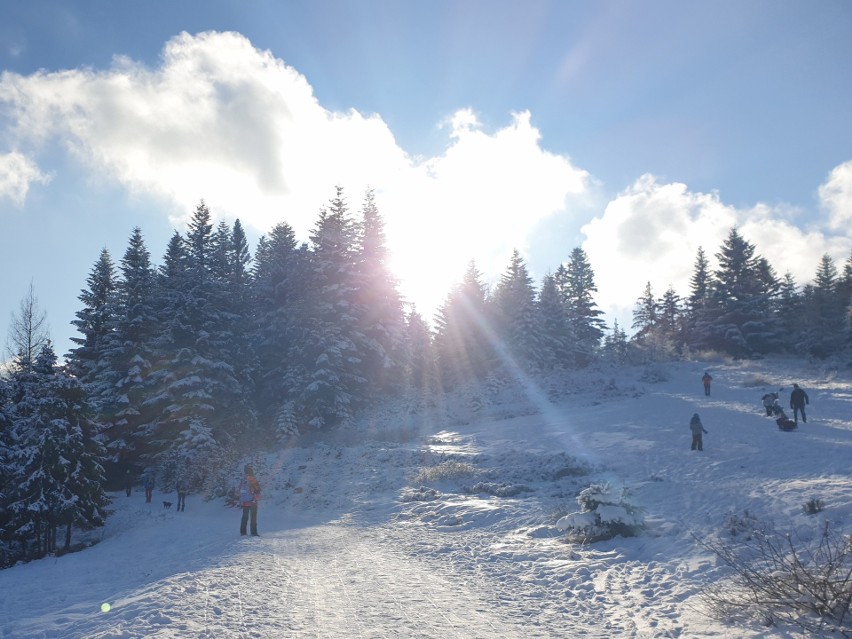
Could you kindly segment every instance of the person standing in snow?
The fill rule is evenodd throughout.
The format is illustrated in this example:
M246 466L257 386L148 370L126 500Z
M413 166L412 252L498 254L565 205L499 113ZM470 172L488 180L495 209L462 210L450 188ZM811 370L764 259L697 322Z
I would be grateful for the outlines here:
M125 473L125 485L126 494L129 498L131 495L133 483L133 474L130 469L127 469Z
M807 423L805 411L805 405L809 403L809 398L805 391L798 386L795 382L790 397L790 407L794 413L794 421L798 423L798 415L801 411L802 422Z
M706 397L710 395L710 389L712 377L706 370L702 378L705 393Z
M186 483L183 478L179 478L176 483L177 501L177 511L185 511L185 500L187 492Z
M239 501L242 508L242 514L240 532L243 536L247 534L247 525L250 519L250 531L252 536L258 536L257 525L257 512L258 502L261 493L259 483L255 477L252 466L246 465L244 468L244 478L240 483L238 491L239 495Z
M144 484L145 491L146 497L146 503L151 503L154 485L154 477L153 472L149 470L145 475Z
M775 414L777 414L780 409L778 406L778 397L777 393L766 393L762 398L763 404L765 408L767 416L772 416Z
M702 424L699 415L695 412L690 421L690 427L692 434L692 441L691 450L703 451L703 434L707 433Z

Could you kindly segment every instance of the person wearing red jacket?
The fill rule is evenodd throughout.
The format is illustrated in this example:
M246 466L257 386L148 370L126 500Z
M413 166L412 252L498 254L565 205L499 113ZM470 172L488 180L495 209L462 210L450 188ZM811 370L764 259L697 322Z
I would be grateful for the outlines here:
M241 535L247 535L247 526L250 520L250 531L252 536L258 536L257 523L257 513L258 503L261 493L259 483L254 475L253 468L249 465L244 466L244 477L239 486L239 501L242 508L242 514L240 530Z

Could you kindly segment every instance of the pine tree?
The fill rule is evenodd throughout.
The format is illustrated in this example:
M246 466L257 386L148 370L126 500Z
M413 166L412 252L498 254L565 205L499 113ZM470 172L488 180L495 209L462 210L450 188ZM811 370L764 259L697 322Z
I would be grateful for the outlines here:
M709 328L711 301L710 296L712 285L709 263L706 257L703 247L699 247L697 253L690 282L690 293L686 305L686 316L685 320L687 333L686 340L692 344L700 345L709 342Z
M568 317L567 309L559 292L554 275L548 274L543 279L538 299L539 318L541 330L541 346L544 359L542 366L545 370L551 370L569 367L575 365L573 345L576 341Z
M487 289L475 264L471 260L461 283L453 288L436 314L435 347L442 387L449 388L475 379L484 380L494 369L494 351L491 340L493 336L492 320L489 314Z
M366 380L363 376L364 353L362 347L367 339L362 331L364 311L358 302L358 245L357 229L348 212L341 187L337 187L335 198L321 212L316 226L311 235L311 284L307 300L308 307L304 338L300 346L300 359L306 375L306 385L299 389L297 403L307 422L312 428L325 428L348 422L352 417L356 408L366 400Z
M621 328L617 320L614 319L612 331L605 336L603 343L603 353L605 358L614 363L618 364L622 364L628 361L629 345L625 331Z
M844 301L838 294L838 272L833 260L828 254L823 254L817 270L813 286L807 288L803 297L804 325L801 347L814 356L824 358L842 349L845 338L845 309Z
M750 356L755 353L765 353L778 348L779 334L777 318L771 315L774 299L777 292L777 282L773 282L768 265L763 259L755 255L755 247L741 236L736 228L732 228L717 255L719 266L715 273L711 296L712 302L708 325L707 345L720 349L736 356Z
M260 421L272 434L281 414L287 415L285 431L289 434L293 428L298 428L298 420L293 403L295 392L306 385L304 367L299 350L307 321L305 314L307 310L306 298L309 288L309 270L307 249L298 249L293 228L284 222L275 226L268 236L260 239L255 255L253 275L253 321L254 350L257 354L256 391L256 405Z
M47 343L30 370L17 368L13 374L13 385L16 389L16 399L11 418L13 444L8 453L8 466L14 469L17 480L4 500L9 517L6 523L7 535L34 546L29 554L36 557L57 549L57 528L65 526L65 548L70 547L72 527L91 528L104 525L108 500L103 490L104 474L102 464L105 451L94 435L99 428L90 418L91 412L83 385L57 368L52 346Z
M121 277L116 285L119 300L112 340L108 353L109 364L116 377L112 405L99 405L100 419L108 425L108 447L116 461L131 463L135 461L138 444L134 436L142 425L154 419L145 403L152 390L151 375L154 363L153 340L159 329L159 321L155 311L156 289L156 274L150 262L150 255L139 227L134 227L120 265Z
M360 253L358 257L357 306L361 311L361 330L366 340L363 346L363 375L367 381L370 393L385 393L400 389L405 367L404 322L401 299L397 289L397 282L390 270L384 230L384 223L376 205L373 190L368 190L363 204L360 231Z
M593 295L597 290L594 280L594 273L583 248L576 247L572 252L567 264L558 268L555 274L556 281L566 307L569 321L576 339L575 350L578 365L585 366L593 360L601 343L604 332L605 325L601 317L602 313L594 302Z
M107 249L102 249L99 258L92 269L87 280L88 288L81 292L79 298L85 307L76 313L76 318L72 323L82 336L70 338L72 342L79 345L68 353L67 359L70 372L88 386L88 392L97 409L114 404L114 390L117 379L115 372L108 359L108 354L111 348L115 330L118 310L118 299L115 267Z
M509 265L495 288L491 301L493 312L495 330L500 344L506 348L516 364L528 370L539 370L543 364L544 357L542 352L540 319L536 302L537 295L525 263L516 249L512 255Z
M418 395L424 397L431 397L437 390L437 377L436 360L429 326L416 309L412 309L407 317L405 334L408 366L406 377L409 388Z
M634 305L632 328L636 330L634 337L636 341L641 342L656 328L657 322L657 303L655 299L650 281L646 283L643 293Z

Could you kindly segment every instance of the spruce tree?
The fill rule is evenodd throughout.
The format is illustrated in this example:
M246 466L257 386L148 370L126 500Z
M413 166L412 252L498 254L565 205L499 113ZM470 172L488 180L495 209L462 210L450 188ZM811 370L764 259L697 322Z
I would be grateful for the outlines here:
M448 389L475 379L482 380L495 369L495 356L492 341L494 334L488 304L488 291L475 264L472 260L468 266L461 283L452 288L444 303L438 310L435 320L435 349L442 386Z
M509 265L495 288L491 300L496 335L499 343L513 359L514 363L528 370L539 370L543 363L540 320L536 300L536 292L524 261L517 250L514 250Z
M107 249L102 249L99 258L92 269L87 280L88 287L81 292L79 299L84 305L72 322L82 337L72 337L71 341L77 345L67 356L69 371L88 387L88 392L97 410L113 405L115 401L114 391L117 380L116 374L108 358L112 346L119 309L115 266Z
M16 481L4 500L9 517L5 523L7 535L30 545L30 556L39 556L57 549L57 528L65 527L65 548L70 547L72 526L86 529L104 525L108 500L103 490L104 474L102 464L105 451L95 437L98 427L93 421L84 386L58 368L52 346L48 343L42 348L36 361L29 371L18 366L13 373L13 385L16 389L15 405L11 415L13 444L9 451L7 465L14 470Z
M597 290L594 280L594 273L583 248L577 247L572 250L568 263L558 269L555 274L557 284L566 307L569 321L576 339L575 350L578 366L584 366L591 362L596 355L604 333L605 324L601 318L602 313L592 297Z
M154 392L152 376L155 360L153 341L160 328L155 306L157 296L156 285L156 273L150 262L150 255L139 227L134 227L120 265L121 276L117 285L119 302L112 342L108 355L110 365L117 378L114 389L114 404L100 406L101 418L108 426L107 444L114 460L128 465L136 461L138 445L137 437L142 424L153 421L154 417L146 399Z
M573 344L576 342L568 315L566 306L558 289L555 276L548 273L543 279L538 298L539 319L541 330L541 347L543 355L542 367L546 370L561 369L575 365Z
M281 223L274 227L268 236L260 237L253 265L253 349L257 356L257 367L255 377L255 393L258 418L271 437L278 430L283 435L291 435L298 430L298 421L293 403L295 394L305 385L305 365L300 350L307 321L305 314L307 310L306 299L309 288L309 270L307 250L298 248L293 229L289 224Z
M367 399L367 381L363 375L365 336L362 331L364 311L358 300L358 244L357 229L348 211L341 187L337 187L336 195L321 213L311 236L310 265L310 289L307 296L307 321L303 327L305 332L300 347L300 360L305 372L305 385L298 389L297 404L308 425L314 428L325 428L347 423L353 417L355 409Z
M777 293L777 284L773 283L764 261L755 254L755 246L743 238L736 228L732 228L716 256L720 267L715 271L711 295L712 305L709 315L706 345L722 350L736 356L747 357L757 353L765 353L777 348L779 336L777 318L771 314L774 298Z
M361 331L364 335L362 373L367 381L368 391L372 394L385 393L400 389L405 367L404 326L404 316L396 279L390 271L389 254L386 244L383 220L376 205L373 191L368 189L362 209L362 219L359 230L360 252L358 256L356 304L361 311Z

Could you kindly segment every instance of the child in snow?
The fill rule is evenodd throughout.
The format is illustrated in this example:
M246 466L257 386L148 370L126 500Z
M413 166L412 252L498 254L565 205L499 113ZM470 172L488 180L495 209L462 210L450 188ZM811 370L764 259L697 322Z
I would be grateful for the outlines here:
M775 420L780 430L789 431L795 430L797 427L797 423L789 418L779 406L778 413L779 417Z
M699 415L695 412L690 421L690 427L692 434L692 443L691 450L703 451L703 434L707 433L702 424Z
M239 499L242 510L242 516L240 530L240 535L246 535L247 526L250 518L250 530L252 536L258 536L257 525L257 510L258 502L261 493L259 483L255 477L252 466L246 465L244 468L244 477L239 486Z
M777 414L780 409L778 405L778 394L774 392L765 394L762 398L763 404L766 411L766 416L772 416L773 414Z

